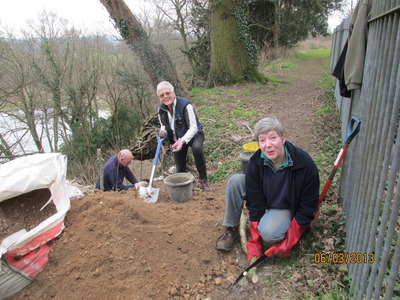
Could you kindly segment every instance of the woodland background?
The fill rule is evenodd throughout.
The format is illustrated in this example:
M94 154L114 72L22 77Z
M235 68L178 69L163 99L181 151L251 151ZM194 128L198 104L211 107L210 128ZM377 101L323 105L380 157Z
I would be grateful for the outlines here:
M259 71L269 62L289 54L301 41L314 36L329 36L327 19L334 10L343 10L343 17L349 16L354 5L353 1L335 0L279 1L195 0L175 0L153 1L156 13L150 17L146 14L135 16L122 0L100 1L99 5L104 5L121 36L88 35L68 25L68 21L59 17L53 12L44 11L21 33L23 37L16 37L15 33L4 28L0 29L0 106L2 119L7 121L0 132L0 158L4 162L14 158L39 152L61 152L68 155L68 175L86 184L93 183L98 173L96 150L101 149L103 157L111 155L122 148L130 148L138 160L153 158L155 146L153 136L157 123L155 116L158 100L155 93L155 85L162 80L168 80L175 85L177 94L191 98L198 89L205 91L214 87L255 82L266 84L274 79L264 75ZM208 156L218 150L218 144L208 144L206 151ZM28 151L24 139L27 135L34 147Z

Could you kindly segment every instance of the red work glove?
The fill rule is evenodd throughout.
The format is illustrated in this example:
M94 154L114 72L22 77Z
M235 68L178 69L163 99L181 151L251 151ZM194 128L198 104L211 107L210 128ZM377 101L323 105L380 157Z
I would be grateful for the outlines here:
M308 227L309 226L300 226L297 222L295 218L293 218L285 238L279 242L275 244L276 248L275 247L273 255L274 254L281 257L285 257L290 256L291 252L291 250L299 241L301 237L304 232Z
M257 228L259 224L259 222L250 222L250 230L252 238L252 239L248 240L247 245L247 258L249 265L251 260L255 257L260 258L262 255L262 238Z
M180 151L185 143L184 139L183 141L182 138L179 138L177 142L175 142L172 146L172 152L176 152Z

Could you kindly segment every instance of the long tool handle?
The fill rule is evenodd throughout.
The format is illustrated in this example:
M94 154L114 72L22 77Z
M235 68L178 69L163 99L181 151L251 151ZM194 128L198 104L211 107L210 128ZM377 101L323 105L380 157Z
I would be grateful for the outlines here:
M155 157L153 162L153 166L156 166L157 165L160 152L163 140L166 138L164 137L165 138L160 138L157 134L156 138L157 136L157 143L158 141Z
M251 264L245 269L242 271L235 281L231 286L234 286L243 276L244 278L245 273L252 269L254 267L256 267L262 263L266 258L272 256L273 254L274 249L275 251L276 246L273 246L263 253L263 255Z
M325 198L326 194L329 189L331 185L335 175L345 155L350 144L354 137L358 134L360 130L361 120L357 117L353 116L350 121L347 129L347 133L346 138L342 147L334 163L333 169L332 169L330 174L324 185L324 186L319 198L319 203L321 203Z
M161 138L157 135L156 134L157 142L158 142L156 151L155 156L153 161L153 165L152 169L149 183L148 190L151 190L152 185L154 177L155 170L157 165L159 156L161 149L162 143L166 137L166 136L163 138Z

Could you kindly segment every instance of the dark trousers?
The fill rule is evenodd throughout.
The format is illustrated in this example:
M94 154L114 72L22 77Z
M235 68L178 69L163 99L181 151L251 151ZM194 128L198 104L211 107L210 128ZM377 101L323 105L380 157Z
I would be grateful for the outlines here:
M184 145L180 151L173 153L176 166L177 172L186 172L186 163L187 155L189 147L192 147L192 152L194 157L197 170L199 174L199 179L207 179L207 172L203 149L204 137L204 133L199 131L192 139L189 143Z

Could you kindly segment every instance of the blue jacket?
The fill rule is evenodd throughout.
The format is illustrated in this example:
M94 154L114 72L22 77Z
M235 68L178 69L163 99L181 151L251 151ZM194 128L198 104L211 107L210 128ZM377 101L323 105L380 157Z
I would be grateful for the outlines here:
M293 162L293 165L289 167L289 195L290 209L292 217L296 217L296 220L300 226L308 226L314 218L314 213L318 208L320 182L317 168L311 157L303 150L286 141L286 146ZM249 210L250 222L259 222L261 218L269 207L269 199L266 198L265 188L267 181L272 179L266 176L266 171L269 166L264 164L264 160L261 156L260 148L249 160L246 171L246 204ZM271 182L268 183L271 187ZM278 185L276 188L280 188Z
M112 156L106 163L103 167L104 191L126 190L134 187L134 184L138 182L138 181L130 170L127 166L121 166L119 165L117 156ZM133 185L122 185L125 177ZM100 189L100 176L96 183L96 189Z

